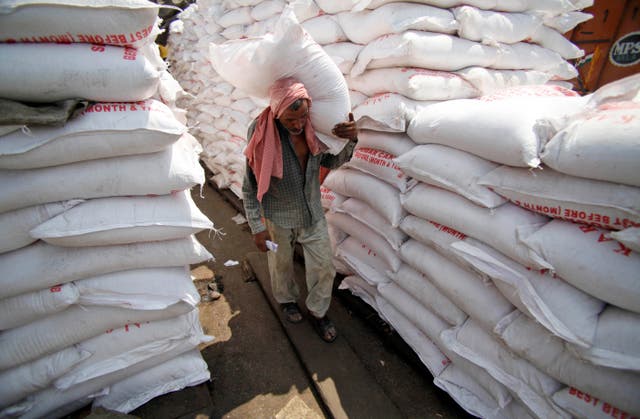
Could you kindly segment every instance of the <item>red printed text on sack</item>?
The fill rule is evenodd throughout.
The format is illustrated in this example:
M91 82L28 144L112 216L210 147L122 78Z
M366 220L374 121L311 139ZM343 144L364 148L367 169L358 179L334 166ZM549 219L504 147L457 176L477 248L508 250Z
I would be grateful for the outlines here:
M448 234L455 237L460 240L464 240L468 237L463 233L456 230L450 227L431 221L428 222L435 226L438 230Z
M516 200L511 200L517 205L529 210L556 218L560 218L571 221L575 221L600 227L611 229L621 229L640 226L640 224L631 220L626 218L613 217L597 212L592 212L564 207L560 205L552 206L531 202Z
M109 103L96 103L86 108L82 113L99 113L122 112L132 112L139 111L150 112L150 111L157 112L162 112L166 110L158 106L153 106L153 101L141 101L137 102L131 102L123 103L119 102Z
M152 33L154 25L150 25L137 31L126 33L115 33L99 34L95 33L73 34L69 32L63 33L22 37L16 40L7 39L2 42L16 41L22 43L53 43L62 44L81 43L107 45L115 45L128 46L145 39L149 37Z
M133 48L125 47L123 53L123 59L133 61L135 61L137 57L137 50Z
M595 232L598 233L597 240L600 243L615 242L615 247L611 249L614 252L626 256L630 256L632 249L628 248L623 244L612 239L605 235L604 233L593 226L583 225L579 225L578 227L583 233L587 234Z
M637 419L636 417L631 415L626 412L611 405L609 403L603 402L596 398L573 387L570 387L569 392L570 395L591 405L595 407L601 406L601 411L606 414L613 418L618 419Z

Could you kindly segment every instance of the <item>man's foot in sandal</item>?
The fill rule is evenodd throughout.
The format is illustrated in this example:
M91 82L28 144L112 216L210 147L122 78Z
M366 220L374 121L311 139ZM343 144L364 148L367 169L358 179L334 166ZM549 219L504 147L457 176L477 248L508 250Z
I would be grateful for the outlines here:
M311 316L311 320L315 330L325 342L332 342L336 339L337 335L337 331L334 325L330 319L326 315L322 318L318 318L312 315Z
M286 303L282 304L282 309L286 319L292 323L300 323L303 319L303 317L298 306L296 302Z

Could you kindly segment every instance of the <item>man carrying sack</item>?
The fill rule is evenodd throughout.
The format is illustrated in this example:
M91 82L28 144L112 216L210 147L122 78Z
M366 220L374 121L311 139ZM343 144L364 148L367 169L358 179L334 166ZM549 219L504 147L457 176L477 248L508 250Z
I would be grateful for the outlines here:
M275 243L278 250L269 252L268 257L272 291L277 302L281 304L286 320L297 324L303 320L297 301L299 290L294 278L293 257L295 242L300 243L303 249L308 293L305 303L314 327L324 341L333 342L337 336L336 328L326 314L330 305L335 271L332 261L332 251L321 201L319 174L321 166L330 169L337 168L350 159L357 141L358 129L351 113L348 121L336 124L331 131L335 136L349 140L338 155L326 154L326 146L319 141L310 120L312 100L303 84L290 77L276 81L269 90L270 104L251 124L248 131L248 145L245 151L247 167L243 185L243 203L254 241L259 250L265 252Z

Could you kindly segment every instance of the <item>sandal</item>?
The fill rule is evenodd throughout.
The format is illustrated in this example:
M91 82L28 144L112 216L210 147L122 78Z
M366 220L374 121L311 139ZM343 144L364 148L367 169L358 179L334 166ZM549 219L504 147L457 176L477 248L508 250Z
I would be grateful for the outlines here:
M330 343L334 341L337 336L337 332L335 327L331 320L325 315L324 317L320 318L311 315L311 321L316 331L324 341Z
M290 322L295 324L296 323L300 323L303 319L302 315L298 306L296 302L286 303L282 304L283 313L285 314L285 318Z

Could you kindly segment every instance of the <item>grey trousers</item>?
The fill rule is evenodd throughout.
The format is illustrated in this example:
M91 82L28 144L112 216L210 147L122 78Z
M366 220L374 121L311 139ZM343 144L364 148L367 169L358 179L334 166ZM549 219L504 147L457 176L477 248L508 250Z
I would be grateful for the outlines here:
M277 252L268 251L268 261L273 295L278 303L296 302L300 295L300 290L294 278L293 260L295 243L301 243L305 263L306 283L308 293L305 303L308 310L316 317L324 317L330 305L335 271L332 261L332 251L329 239L326 220L324 218L308 228L299 228L289 229L278 226L269 220L265 220L267 228L271 236L272 241L278 244Z

